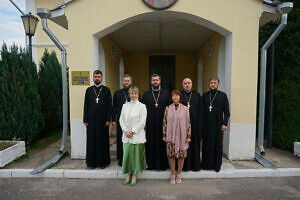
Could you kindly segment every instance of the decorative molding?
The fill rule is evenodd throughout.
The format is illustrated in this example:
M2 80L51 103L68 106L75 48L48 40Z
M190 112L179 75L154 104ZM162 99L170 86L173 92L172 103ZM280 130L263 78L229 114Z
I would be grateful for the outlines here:
M144 3L149 7L153 9L159 10L163 10L168 8L174 5L177 1L178 0L143 0Z

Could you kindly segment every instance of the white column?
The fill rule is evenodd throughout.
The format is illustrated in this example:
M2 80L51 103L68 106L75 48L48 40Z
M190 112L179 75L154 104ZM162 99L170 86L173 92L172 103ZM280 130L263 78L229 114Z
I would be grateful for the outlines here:
M226 48L226 38L223 38L220 44L218 54L218 77L220 81L219 84L219 88L220 90L225 92L226 94L228 88L226 88L225 79L225 66Z
M244 160L253 159L255 155L255 141L256 123L243 123L229 122L228 130L224 133L223 148L224 154L231 160ZM231 77L232 71L232 35L228 35L225 39L226 52L225 53L225 79L224 81L225 87L224 89L227 94L230 104L231 109L231 83L232 75Z
M224 93L225 91L228 97L229 101L230 108L231 106L230 100L231 98L231 75L232 55L232 34L231 34L227 36L226 35L222 42L223 44L222 49L223 47L223 52L224 50L226 51L221 53L224 55L225 55L224 66L224 70L221 72L225 74L222 77L222 84L224 84L223 89L224 87ZM230 140L231 132L230 121L228 124L228 129L225 133L224 131L223 144L223 151L225 155L229 158L230 157L229 153L230 145Z

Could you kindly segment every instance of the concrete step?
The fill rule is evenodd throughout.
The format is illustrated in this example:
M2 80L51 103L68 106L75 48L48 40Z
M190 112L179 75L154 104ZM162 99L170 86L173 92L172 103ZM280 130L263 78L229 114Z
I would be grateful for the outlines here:
M79 178L102 179L122 179L126 176L121 173L121 167L117 166L112 166L105 169L96 169L92 170L88 169L49 169L37 175L32 175L30 172L34 169L0 169L0 178L39 178L43 177L54 178ZM284 177L293 176L297 177L300 176L300 168L279 168L275 169L244 169L226 170L222 170L218 172L202 170L198 172L182 172L182 178L185 179L217 178L238 178L261 177ZM169 170L165 171L154 171L144 170L142 174L138 176L141 179L169 179L171 173Z

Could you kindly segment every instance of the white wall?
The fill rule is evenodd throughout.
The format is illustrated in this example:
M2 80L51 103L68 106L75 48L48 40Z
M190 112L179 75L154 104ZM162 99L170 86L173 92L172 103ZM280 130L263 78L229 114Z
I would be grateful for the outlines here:
M71 158L76 159L85 159L86 155L86 129L84 125L83 124L83 118L71 118L70 120L71 134ZM91 82L92 84L93 78L93 71L95 70L101 70L104 74L102 83L105 84L105 56L103 47L101 43L98 38L94 37L92 38L93 48L93 53L98 55L93 55L93 70L90 74Z

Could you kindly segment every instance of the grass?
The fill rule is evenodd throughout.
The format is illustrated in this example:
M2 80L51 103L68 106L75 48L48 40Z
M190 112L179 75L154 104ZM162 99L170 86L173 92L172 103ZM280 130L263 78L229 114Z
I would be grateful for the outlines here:
M17 160L13 161L18 163L25 159L29 157L30 153L35 150L42 150L46 148L49 145L53 143L54 143L60 139L61 139L62 135L62 130L60 129L56 129L58 130L52 130L45 133L44 137L38 140L31 145L30 146L26 146L26 154L16 159Z

